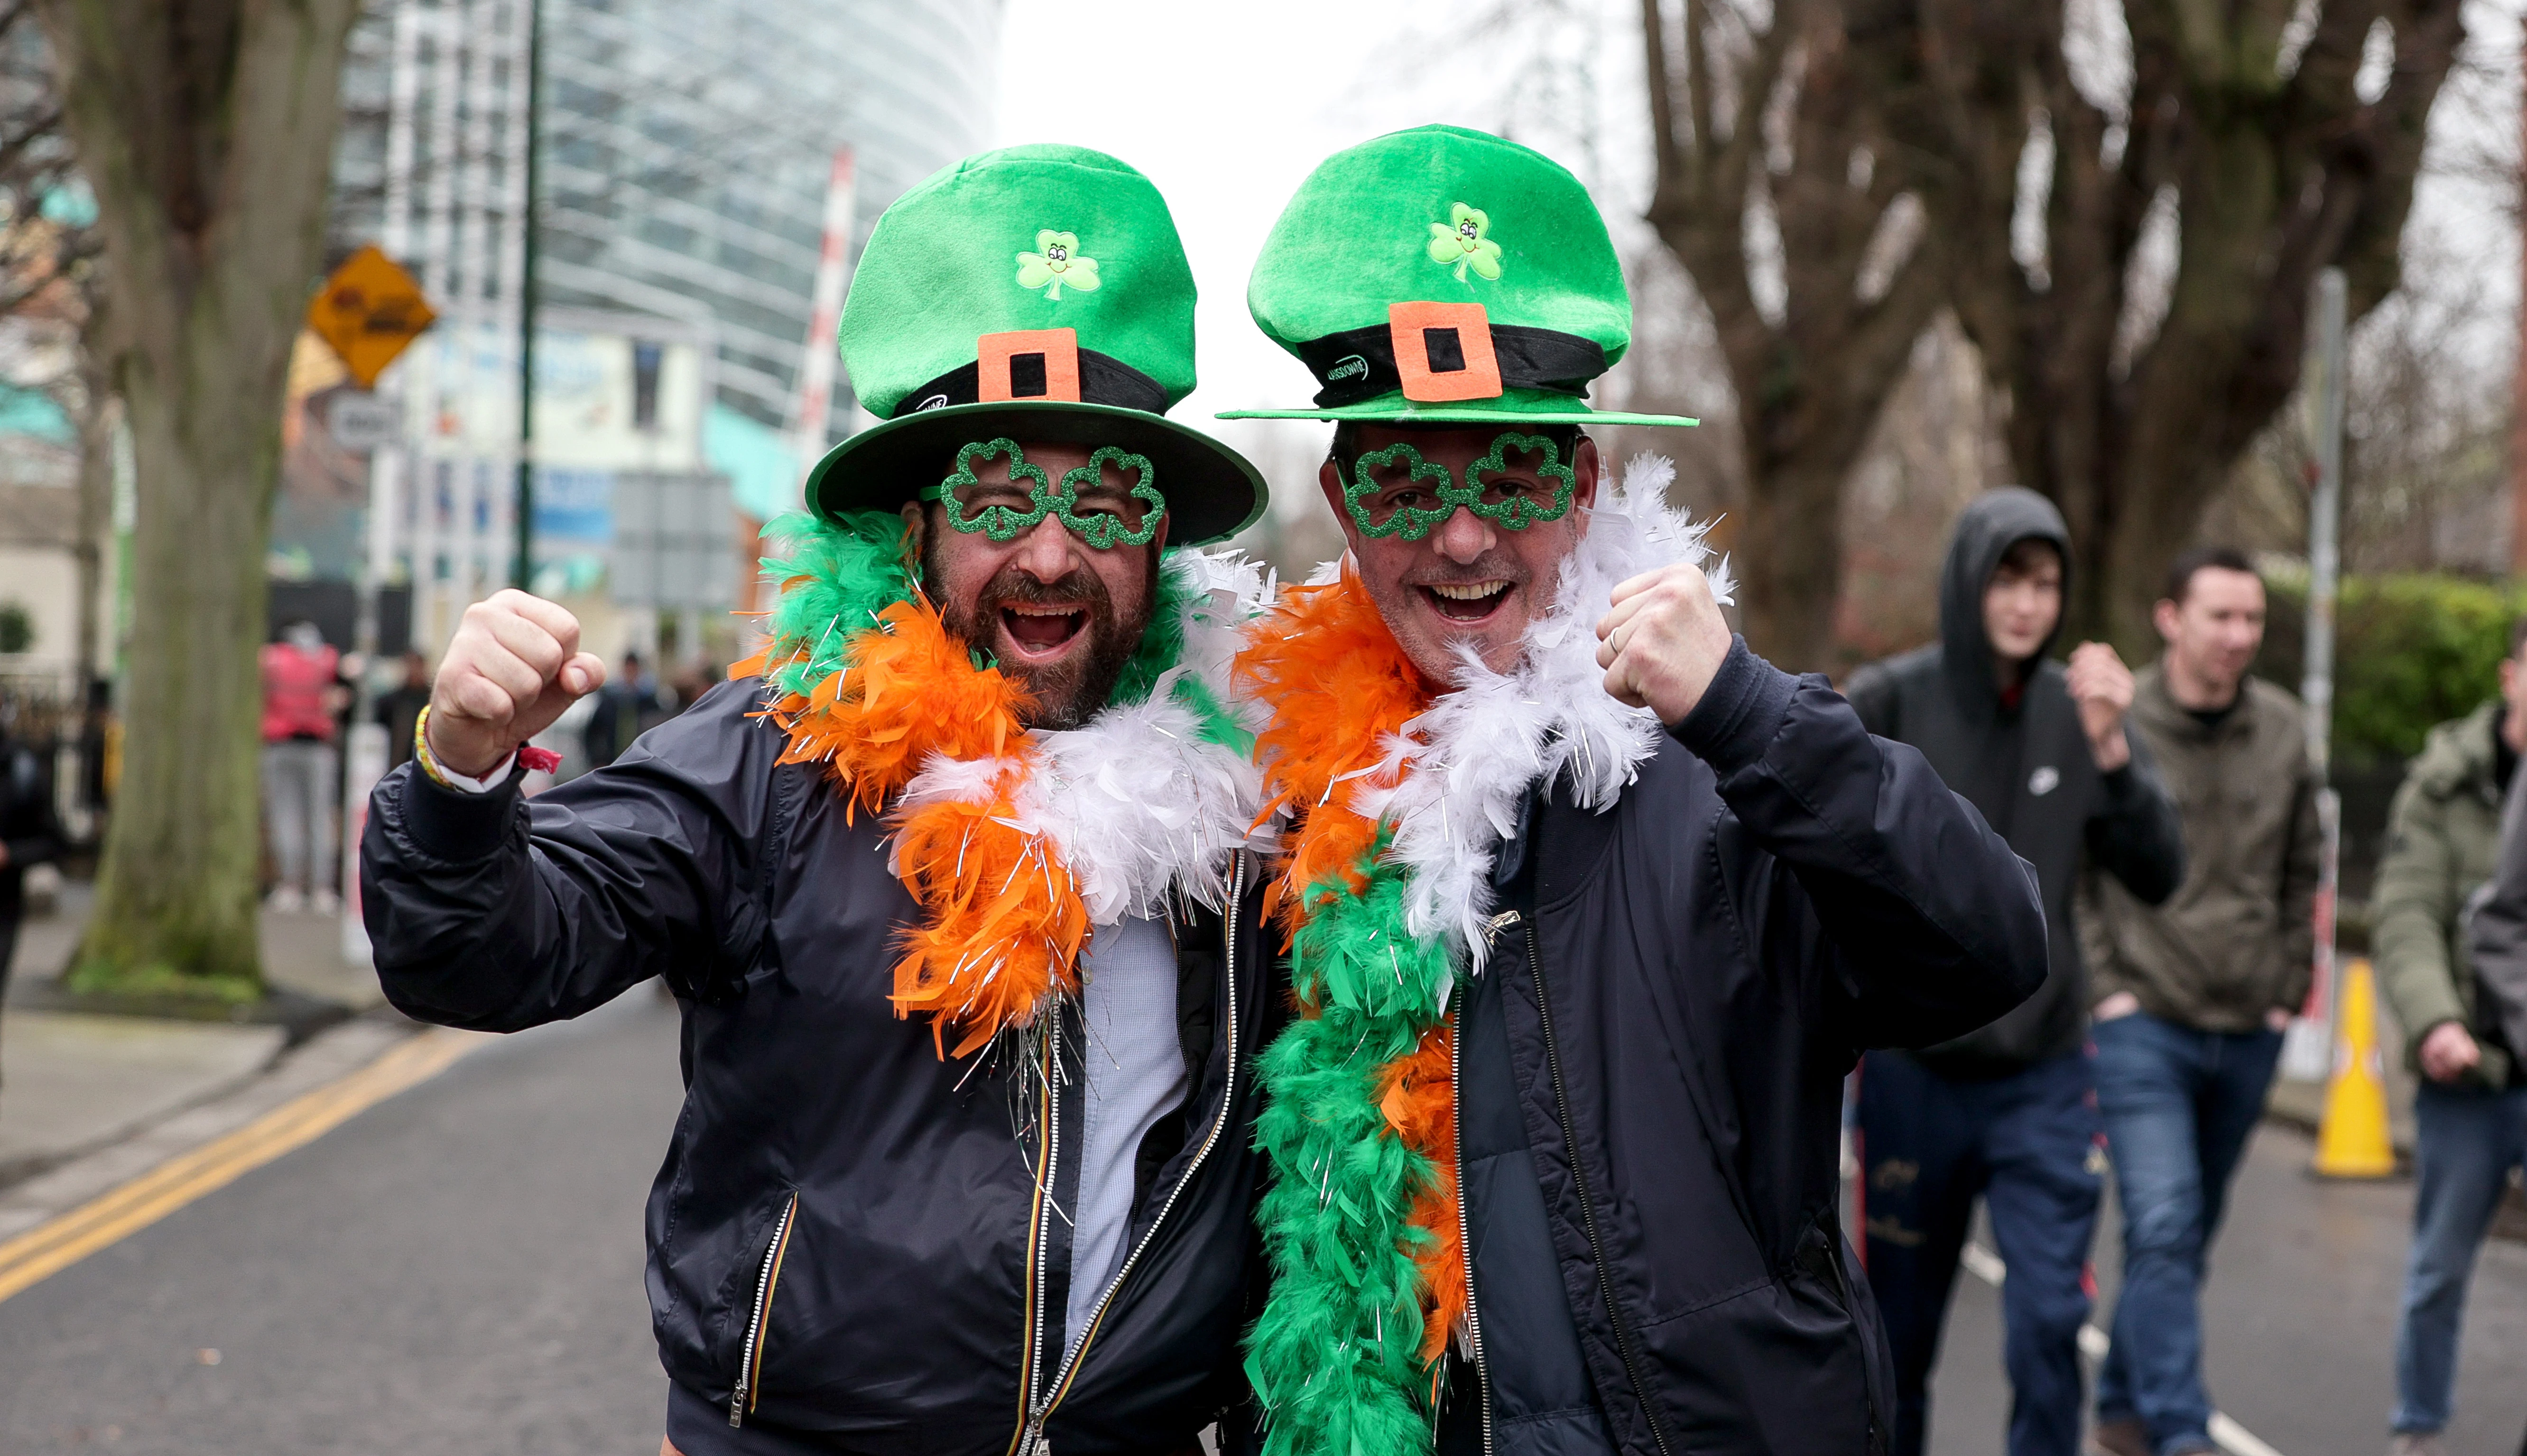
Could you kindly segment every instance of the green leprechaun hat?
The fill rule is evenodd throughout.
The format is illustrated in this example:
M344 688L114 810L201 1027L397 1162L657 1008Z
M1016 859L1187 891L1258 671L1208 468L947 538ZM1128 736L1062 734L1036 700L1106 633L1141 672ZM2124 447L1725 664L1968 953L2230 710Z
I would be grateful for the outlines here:
M807 475L805 497L819 515L899 507L947 477L963 445L1003 437L1106 446L1146 457L1167 505L1170 544L1198 544L1230 536L1262 515L1267 491L1259 472L1233 449L1162 415L1194 388L1194 281L1167 206L1148 178L1116 158L1077 146L1041 144L988 151L948 167L906 192L884 212L863 251L839 326L839 351L857 398L880 422L831 449Z
M1249 284L1249 310L1264 333L1310 368L1321 385L1313 409L1225 411L1219 418L1312 419L1442 424L1695 425L1685 417L1591 411L1586 386L1622 358L1629 342L1631 306L1617 256L1594 201L1570 171L1530 148L1470 128L1429 125L1381 136L1328 158L1304 182L1266 237Z

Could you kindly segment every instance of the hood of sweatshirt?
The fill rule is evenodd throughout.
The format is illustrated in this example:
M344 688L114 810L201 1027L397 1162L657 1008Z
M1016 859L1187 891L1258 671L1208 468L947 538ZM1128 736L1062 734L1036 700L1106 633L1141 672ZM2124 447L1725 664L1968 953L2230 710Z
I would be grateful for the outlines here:
M1979 720L1998 715L2001 687L1993 668L1993 650L1985 627L1983 607L1985 593L1994 571L2011 548L2023 540L2040 539L2051 543L2064 561L2064 598L2069 599L2069 543L2066 521L2050 501L2031 489L2012 485L1990 491L1970 502L1956 523L1940 577L1939 606L1942 675L1962 711ZM2037 651L2039 659L2048 651L2060 628L2060 621Z

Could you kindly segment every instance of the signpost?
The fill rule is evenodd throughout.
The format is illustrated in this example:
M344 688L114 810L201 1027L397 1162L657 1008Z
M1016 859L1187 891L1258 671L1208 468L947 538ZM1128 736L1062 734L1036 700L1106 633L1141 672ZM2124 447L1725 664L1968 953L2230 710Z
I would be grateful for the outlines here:
M308 308L307 326L335 349L360 389L372 390L381 373L438 318L411 276L373 244L362 247L335 271Z
M342 391L330 401L327 413L327 430L336 445L353 454L367 454L396 441L401 422L396 408L375 394Z
M2303 382L2311 406L2315 471L2310 506L2310 578L2305 621L2302 690L2308 754L2319 774L2318 813L2323 843L2316 920L2315 967L2308 999L2287 1031L2282 1060L2283 1075L2295 1080L2323 1080L2331 1067L2337 1014L2335 937L2341 837L2339 793L2326 781L2329 767L2342 484L2342 450L2346 406L2346 281L2341 269L2328 268L2319 276L2315 306L2317 332L2314 377Z
M307 310L307 325L336 352L360 391L372 391L381 374L438 318L413 276L374 244L363 246L334 272ZM344 829L342 875L345 908L340 927L341 951L346 960L365 963L370 949L357 908L356 845L364 823L368 791L387 770L386 730L370 721L368 684L371 667L365 662L344 762ZM392 443L399 432L395 409L372 395L342 395L329 408L328 429L344 448L365 453ZM369 572L362 581L358 646L364 659L376 651L377 595L383 567L374 548ZM371 529L373 545L386 525L373 493Z

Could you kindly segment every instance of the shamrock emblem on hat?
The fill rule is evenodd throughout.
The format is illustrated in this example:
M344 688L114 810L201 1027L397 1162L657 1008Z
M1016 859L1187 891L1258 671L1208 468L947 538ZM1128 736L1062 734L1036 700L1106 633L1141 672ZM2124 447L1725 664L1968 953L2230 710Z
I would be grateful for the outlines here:
M1452 205L1450 223L1430 223L1431 237L1427 247L1429 258L1442 265L1454 265L1457 278L1464 282L1469 269L1485 280L1497 280L1501 275L1502 247L1487 237L1488 218L1484 211L1459 203Z
M1046 229L1036 233L1036 252L1020 252L1015 255L1017 264L1016 282L1028 288L1046 287L1046 299L1057 301L1065 284L1079 291L1093 291L1101 285L1098 261L1078 251L1078 241L1074 233Z

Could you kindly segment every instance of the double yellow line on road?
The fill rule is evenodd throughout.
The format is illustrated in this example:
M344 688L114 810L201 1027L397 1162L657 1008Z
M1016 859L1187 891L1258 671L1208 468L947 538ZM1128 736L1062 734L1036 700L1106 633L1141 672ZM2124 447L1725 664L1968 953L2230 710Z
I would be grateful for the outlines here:
M0 1301L7 1298L322 1135L370 1107L438 1075L489 1037L435 1029L401 1043L365 1067L286 1102L242 1127L170 1160L138 1178L0 1244Z

